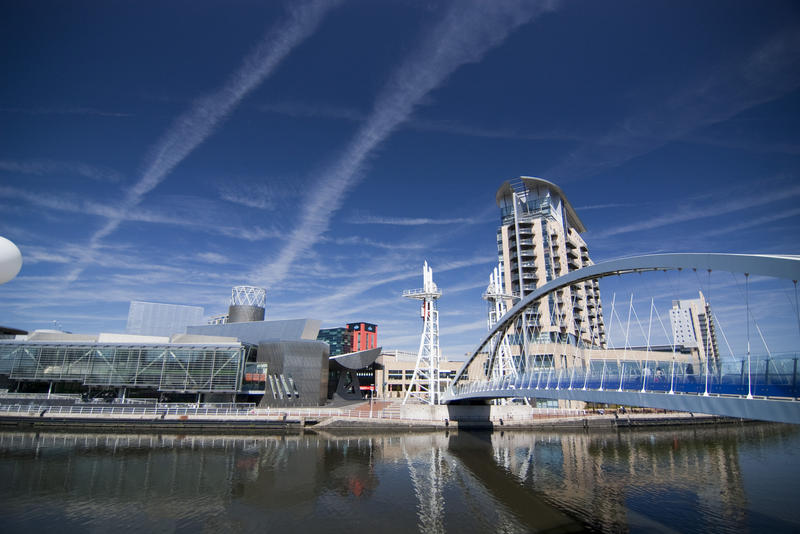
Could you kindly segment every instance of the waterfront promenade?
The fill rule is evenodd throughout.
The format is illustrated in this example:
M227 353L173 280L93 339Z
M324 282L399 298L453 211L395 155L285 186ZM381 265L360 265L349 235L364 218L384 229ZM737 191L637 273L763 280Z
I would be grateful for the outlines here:
M360 428L413 429L484 428L508 429L537 428L599 428L714 423L731 420L709 415L645 411L620 413L604 411L534 408L522 405L492 406L447 406L402 405L397 402L364 402L341 407L297 408L256 408L250 405L197 405L163 404L142 405L118 403L110 404L89 403L66 405L7 403L0 405L0 427L8 427L123 429L127 428L144 430L171 429L202 431L304 430L310 429Z

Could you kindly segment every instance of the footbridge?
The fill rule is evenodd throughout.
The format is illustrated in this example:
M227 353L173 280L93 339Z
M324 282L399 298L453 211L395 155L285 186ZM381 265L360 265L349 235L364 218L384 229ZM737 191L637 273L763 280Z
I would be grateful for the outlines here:
M780 319L789 326L777 330L784 337L782 346L800 347L800 307L797 284L800 274L800 256L680 253L637 256L598 263L556 278L522 298L489 330L471 353L442 396L443 403L467 403L497 399L547 399L642 407L800 424L800 380L797 351L771 352L752 306L751 282L755 278L784 284L777 294L785 293L792 309ZM501 376L491 371L505 340L514 335L519 340L520 325L537 302L579 282L613 276L658 271L689 272L710 293L712 272L743 275L743 288L733 287L744 302L731 313L744 313L731 337L741 340L741 347L733 349L724 331L720 331L727 347L727 355L716 354L708 345L714 342L713 322L720 325L715 314L707 306L705 349L701 358L676 344L674 332L668 335L652 299L649 324L641 325L631 297L627 325L621 321L619 312L612 306L609 329L618 323L619 336L626 340L618 346L588 347L565 335L563 343L543 348L524 330L514 371ZM671 346L656 348L650 346L654 312ZM647 345L633 351L631 346L631 324L638 326ZM762 308L758 311L767 322L779 320ZM535 355L559 351L545 359ZM483 373L474 368L479 365L484 366Z

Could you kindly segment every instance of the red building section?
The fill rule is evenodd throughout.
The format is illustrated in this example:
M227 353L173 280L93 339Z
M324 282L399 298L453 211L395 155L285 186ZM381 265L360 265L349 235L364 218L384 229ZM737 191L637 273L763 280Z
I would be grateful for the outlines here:
M346 326L348 331L353 332L352 341L352 346L351 351L353 352L375 348L377 347L377 325L369 323L361 322L359 323L348 323Z

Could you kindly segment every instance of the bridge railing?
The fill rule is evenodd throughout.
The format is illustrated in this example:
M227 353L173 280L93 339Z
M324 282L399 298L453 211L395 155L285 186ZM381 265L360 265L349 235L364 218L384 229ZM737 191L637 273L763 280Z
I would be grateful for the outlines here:
M792 353L773 357L730 360L709 368L707 373L704 365L669 360L627 361L594 360L587 367L539 369L512 377L461 383L448 389L444 398L468 397L472 394L480 395L490 391L507 391L502 396L508 396L508 390L527 390L572 389L634 391L656 393L672 392L717 395L728 395L791 398L800 398L800 370L798 366L798 354Z

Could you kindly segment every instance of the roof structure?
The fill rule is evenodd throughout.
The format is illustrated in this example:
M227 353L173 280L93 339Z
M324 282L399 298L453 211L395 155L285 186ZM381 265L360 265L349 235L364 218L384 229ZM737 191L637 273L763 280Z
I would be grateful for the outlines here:
M562 200L567 216L569 223L580 233L586 232L586 228L561 188L555 184L547 180L536 177L520 176L519 178L525 185L528 189L535 189L539 187L546 187L553 193L557 194ZM514 190L509 180L501 185L496 194L496 204L501 207L501 201L503 197L508 194L512 194Z

